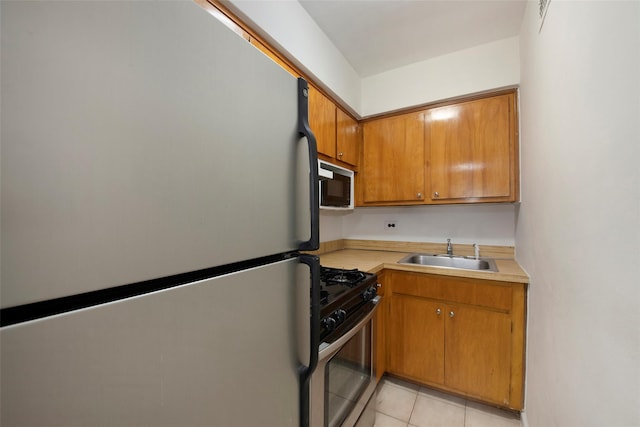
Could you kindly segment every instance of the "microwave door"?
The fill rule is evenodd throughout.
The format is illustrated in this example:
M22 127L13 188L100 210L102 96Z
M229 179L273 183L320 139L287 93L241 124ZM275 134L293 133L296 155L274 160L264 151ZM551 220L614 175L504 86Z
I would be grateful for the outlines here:
M326 206L343 207L347 207L351 204L350 195L350 178L339 174L334 173L334 178L330 180L322 181L322 205Z

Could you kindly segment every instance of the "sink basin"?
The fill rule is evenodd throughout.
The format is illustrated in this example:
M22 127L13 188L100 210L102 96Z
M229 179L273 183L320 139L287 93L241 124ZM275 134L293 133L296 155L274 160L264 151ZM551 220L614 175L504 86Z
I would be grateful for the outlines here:
M493 271L498 271L494 260L489 258L477 259L458 256L443 255L411 254L398 261L398 263L429 266L452 268L470 270Z

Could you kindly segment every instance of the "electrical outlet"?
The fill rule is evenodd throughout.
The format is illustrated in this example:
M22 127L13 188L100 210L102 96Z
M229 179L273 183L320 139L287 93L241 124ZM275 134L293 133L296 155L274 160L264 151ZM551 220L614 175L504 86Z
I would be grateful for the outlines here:
M389 230L393 230L397 229L397 221L391 220L387 220L389 221L385 221L385 229Z

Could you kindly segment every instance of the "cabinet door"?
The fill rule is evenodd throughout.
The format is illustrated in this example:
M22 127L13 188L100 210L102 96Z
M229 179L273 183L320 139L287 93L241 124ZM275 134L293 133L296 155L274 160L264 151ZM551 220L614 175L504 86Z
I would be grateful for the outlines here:
M507 94L428 110L426 130L431 165L430 170L430 200L475 199L498 201L514 201L517 196L516 158L515 113L514 94Z
M424 382L434 382L442 384L444 380L444 330L443 317L444 308L442 304L422 299L398 294L394 294L391 303L388 337L388 367L389 371Z
M390 202L422 202L424 191L424 173L425 169L424 148L424 112L419 112L394 117L381 119L368 122L364 124L363 155L363 203Z
M336 108L337 133L336 146L336 159L357 167L358 153L358 122L352 118L341 110Z
M511 321L508 314L472 307L449 306L446 313L445 334L445 384L453 389L500 404L509 404L510 397L511 347Z
M309 85L309 124L316 138L318 153L326 155L335 159L336 151L336 108L332 101L313 87Z

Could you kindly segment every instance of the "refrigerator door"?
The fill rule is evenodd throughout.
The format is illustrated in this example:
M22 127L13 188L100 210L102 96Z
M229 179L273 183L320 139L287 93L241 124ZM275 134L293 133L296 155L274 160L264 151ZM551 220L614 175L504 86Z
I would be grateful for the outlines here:
M289 260L126 300L4 328L0 331L2 374L1 426L168 426L283 427L300 425L298 369L308 355L308 344L303 336L308 336L309 296L309 269L294 258ZM297 320L301 313L306 322Z
M2 165L1 169L2 307L16 306L295 250L310 237L310 184L309 141L299 133L298 104L300 93L297 80L194 2L40 2L2 1L1 6Z

